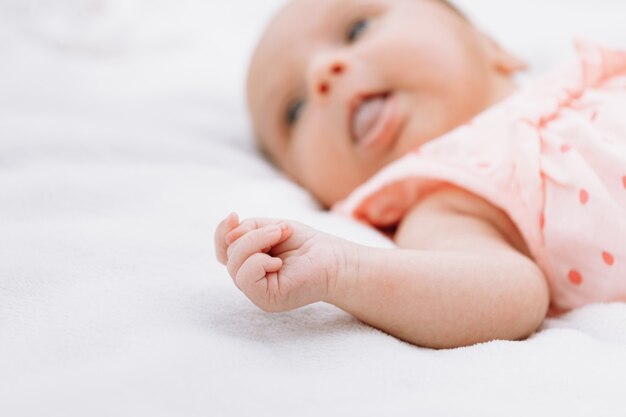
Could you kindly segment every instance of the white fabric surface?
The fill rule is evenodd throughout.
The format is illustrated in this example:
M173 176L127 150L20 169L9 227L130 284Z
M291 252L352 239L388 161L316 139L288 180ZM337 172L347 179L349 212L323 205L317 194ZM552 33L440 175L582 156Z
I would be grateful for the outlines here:
M384 416L526 416L530 415L617 416L626 415L626 304L592 305L546 323L539 332L523 343L496 341L462 349L435 351L409 345L363 324L332 306L319 304L276 316L259 311L234 287L225 269L213 259L212 233L216 223L234 209L244 216L290 217L369 245L388 246L389 242L376 233L350 221L321 212L308 194L286 180L254 152L242 98L242 82L252 42L279 1L231 0L227 2L192 0L0 0L0 416ZM503 2L494 0L466 0L459 2L489 32L508 47L529 60L535 73L573 55L568 39L575 34L626 48L626 4L620 0Z

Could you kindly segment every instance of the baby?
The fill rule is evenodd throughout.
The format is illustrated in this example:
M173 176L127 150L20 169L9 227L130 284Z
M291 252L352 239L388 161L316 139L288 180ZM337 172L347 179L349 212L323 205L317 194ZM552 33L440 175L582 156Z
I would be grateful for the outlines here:
M430 348L458 347L496 339L520 340L537 330L548 313L555 315L592 302L626 301L626 54L579 43L579 60L519 90L512 77L524 64L475 27L453 6L442 0L292 0L276 15L256 48L249 71L247 101L262 151L286 174L307 189L325 206L385 231L398 246L397 250L366 247L288 220L256 218L240 221L234 212L219 224L215 233L216 254L242 292L263 311L282 312L324 300L365 322L407 342Z

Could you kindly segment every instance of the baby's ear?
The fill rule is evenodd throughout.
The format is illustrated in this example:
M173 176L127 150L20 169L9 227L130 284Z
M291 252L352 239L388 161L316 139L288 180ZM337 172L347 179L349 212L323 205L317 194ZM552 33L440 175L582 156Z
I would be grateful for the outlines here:
M526 63L511 53L506 50L490 36L482 32L480 34L482 43L487 53L487 55L492 64L494 69L499 73L506 76L511 75L516 72L525 70L528 67Z

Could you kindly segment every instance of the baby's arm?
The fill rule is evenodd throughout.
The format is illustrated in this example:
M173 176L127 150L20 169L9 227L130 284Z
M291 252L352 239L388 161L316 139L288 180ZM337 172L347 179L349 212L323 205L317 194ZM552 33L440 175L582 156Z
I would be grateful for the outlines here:
M549 301L547 285L539 268L528 258L513 248L504 236L498 223L484 218L480 205L465 197L460 200L457 193L441 192L415 208L402 222L395 240L404 249L382 249L370 248L323 233L296 222L265 219L249 219L241 223L232 215L221 223L215 233L217 258L225 265L238 288L259 307L268 312L286 311L319 301L332 303L367 323L415 345L437 348L457 347L497 339L520 340L535 331L544 319Z
M539 327L545 316L549 302L548 287L541 271L532 260L518 252L503 234L499 224L483 218L482 214L496 209L453 189L442 193L416 207L404 220L396 235L396 242L405 249L384 250L358 246L348 258L350 267L338 279L338 289L329 301L367 323L414 344L436 348L457 347L497 339L517 340L527 337Z

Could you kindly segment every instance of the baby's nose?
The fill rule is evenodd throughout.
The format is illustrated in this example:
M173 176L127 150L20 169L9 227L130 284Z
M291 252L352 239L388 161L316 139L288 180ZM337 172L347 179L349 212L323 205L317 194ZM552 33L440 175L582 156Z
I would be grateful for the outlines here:
M326 67L319 75L317 82L316 90L319 95L325 96L331 93L333 80L338 76L342 75L346 70L346 64L342 62L338 61L332 61L324 67Z
M342 74L345 68L345 64L344 64L340 62L336 62L331 66L330 70L331 74L333 74L337 75Z

